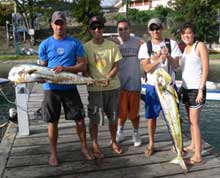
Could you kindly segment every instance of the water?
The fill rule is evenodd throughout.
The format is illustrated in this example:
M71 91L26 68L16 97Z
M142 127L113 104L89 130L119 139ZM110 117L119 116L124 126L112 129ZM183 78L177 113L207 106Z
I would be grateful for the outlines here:
M8 103L4 98L0 92L0 125L5 122L9 120L8 119L9 113L8 115L9 108L14 107L16 107L13 105ZM0 85L1 89L7 97L9 100L14 101L15 99L15 89L11 83L6 83L8 84ZM3 78L7 78L8 72L10 69L12 65L10 64L8 64L0 63L0 77ZM0 128L0 141L1 143L1 139L5 131L6 127L2 128Z
M214 150L220 150L220 108L220 101L207 101L205 106L203 108L200 117L200 125L202 137L206 142L213 146ZM184 120L183 125L184 129L187 129L189 132L189 125L187 119L187 115L184 107L181 103L180 108L180 114L183 120Z

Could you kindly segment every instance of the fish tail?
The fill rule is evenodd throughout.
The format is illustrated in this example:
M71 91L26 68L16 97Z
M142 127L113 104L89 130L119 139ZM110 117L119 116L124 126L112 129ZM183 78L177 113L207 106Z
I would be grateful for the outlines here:
M183 169L185 175L188 171L188 169L182 157L181 156L177 156L177 157L170 161L170 163L175 164L179 164L182 169Z

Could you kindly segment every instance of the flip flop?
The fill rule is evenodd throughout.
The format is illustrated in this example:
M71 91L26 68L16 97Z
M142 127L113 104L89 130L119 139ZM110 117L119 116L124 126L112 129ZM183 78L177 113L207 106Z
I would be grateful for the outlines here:
M146 147L145 150L145 155L146 157L150 157L154 152L154 148L152 148Z
M185 162L187 165L196 166L200 166L204 164L206 162L203 160L198 161L191 159L186 159Z

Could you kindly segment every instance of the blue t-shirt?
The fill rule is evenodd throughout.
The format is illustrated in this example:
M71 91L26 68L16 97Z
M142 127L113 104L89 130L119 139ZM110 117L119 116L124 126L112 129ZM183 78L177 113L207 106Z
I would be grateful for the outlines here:
M84 51L82 45L80 41L74 38L68 37L64 37L66 38L59 40L57 40L52 36L41 42L39 49L39 56L41 61L45 61L49 62L47 67L51 68L55 68L57 66L64 66L64 67L76 65L77 61L76 58L79 57L84 57ZM65 84L57 84L45 83L44 86L44 90L67 90L75 87L75 85Z

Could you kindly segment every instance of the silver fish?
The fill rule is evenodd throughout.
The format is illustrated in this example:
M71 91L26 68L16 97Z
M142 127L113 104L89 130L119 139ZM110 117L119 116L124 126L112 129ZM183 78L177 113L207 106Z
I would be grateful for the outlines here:
M11 82L12 81L16 83L20 83L39 82L43 80L49 83L62 84L92 84L96 81L95 80L89 77L85 77L75 74L68 72L64 72L56 73L51 69L47 67L39 65L33 64L20 64L22 65L17 65L12 68L9 72L8 78Z
M156 70L153 74L155 77L156 81L156 85L155 85L158 96L162 107L163 113L163 115L169 129L177 155L174 159L170 161L170 163L179 164L185 173L189 171L188 170L182 156L183 144L182 131L180 113L179 115L178 104L176 103L179 103L178 97L176 91L173 86L171 77L164 69L160 68Z

